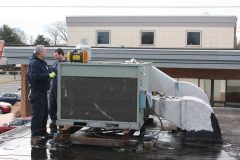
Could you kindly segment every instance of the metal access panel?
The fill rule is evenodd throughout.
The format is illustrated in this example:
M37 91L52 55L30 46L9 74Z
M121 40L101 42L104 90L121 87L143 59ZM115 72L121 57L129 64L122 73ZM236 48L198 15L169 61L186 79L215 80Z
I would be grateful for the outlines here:
M139 104L141 100L139 95L141 91L148 91L149 74L150 64L148 63L133 64L98 62L92 62L87 64L77 63L60 63L58 70L58 124L61 125L84 126L94 127L132 129L140 129L144 121L144 107Z

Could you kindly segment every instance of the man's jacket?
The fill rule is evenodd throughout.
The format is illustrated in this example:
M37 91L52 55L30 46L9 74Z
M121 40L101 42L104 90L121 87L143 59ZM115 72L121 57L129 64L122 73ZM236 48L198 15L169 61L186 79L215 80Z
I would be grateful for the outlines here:
M53 80L52 78L51 88L51 92L55 94L56 96L57 92L57 77L56 76ZM58 64L62 62L66 62L66 60L62 60L64 61L55 61L54 63L50 68L50 72L55 72L57 75L57 72Z
M45 61L38 58L37 57L34 53L31 58L30 58L28 74L30 88L36 91L45 92L50 89L49 74L49 69L46 62Z

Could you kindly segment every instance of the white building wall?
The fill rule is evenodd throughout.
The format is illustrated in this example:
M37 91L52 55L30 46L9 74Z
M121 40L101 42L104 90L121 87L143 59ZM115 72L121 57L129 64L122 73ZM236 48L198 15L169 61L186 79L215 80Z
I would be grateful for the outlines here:
M202 36L202 41L201 39L202 45L200 46L190 46L196 48L234 48L234 27L195 27L175 26L177 27L171 26L162 26L158 27L152 26L147 26L143 27L137 26L86 26L68 26L68 45L77 45L81 38L85 38L89 39L91 46L97 46L97 31L110 31L110 42L111 42L110 46L115 47L126 46L124 47L149 47L145 45L143 46L140 43L140 37L141 39L140 32L143 31L155 31L155 45L149 45L150 47L167 48L182 48L189 47L186 44L186 31L200 31Z

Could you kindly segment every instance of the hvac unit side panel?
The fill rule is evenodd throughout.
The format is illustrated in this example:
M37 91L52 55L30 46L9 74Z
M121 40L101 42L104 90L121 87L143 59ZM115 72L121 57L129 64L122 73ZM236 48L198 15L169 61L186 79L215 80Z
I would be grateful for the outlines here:
M71 119L84 120L108 121L131 122L137 122L137 109L138 99L137 95L138 91L138 78L127 78L105 77L91 77L69 76L61 76L61 108L60 119L71 120Z

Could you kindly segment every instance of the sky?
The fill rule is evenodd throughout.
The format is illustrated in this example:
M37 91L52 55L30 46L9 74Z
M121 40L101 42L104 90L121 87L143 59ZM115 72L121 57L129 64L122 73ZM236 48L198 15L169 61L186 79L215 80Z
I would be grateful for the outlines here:
M147 15L151 16L166 15L174 16L187 15L213 15L236 16L240 19L240 0L146 0L123 0L119 1L113 0L0 0L0 26L3 24L7 24L12 27L17 28L23 29L28 36L29 39L32 35L34 39L38 34L42 34L47 35L45 30L45 26L54 22L59 21L65 21L66 16L130 16ZM237 28L237 34L240 38L240 21Z

